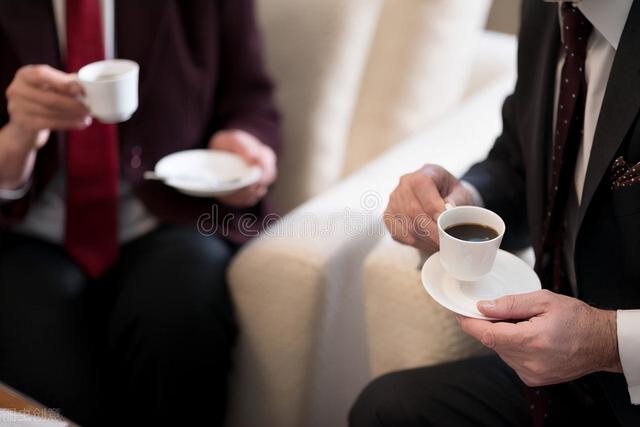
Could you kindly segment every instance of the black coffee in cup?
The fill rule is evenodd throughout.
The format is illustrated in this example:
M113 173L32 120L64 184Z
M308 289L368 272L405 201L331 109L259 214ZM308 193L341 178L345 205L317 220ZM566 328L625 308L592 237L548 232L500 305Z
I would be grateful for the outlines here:
M494 229L486 225L470 223L463 223L450 226L445 229L445 232L451 236L460 240L471 242L482 242L491 240L498 237L499 233Z

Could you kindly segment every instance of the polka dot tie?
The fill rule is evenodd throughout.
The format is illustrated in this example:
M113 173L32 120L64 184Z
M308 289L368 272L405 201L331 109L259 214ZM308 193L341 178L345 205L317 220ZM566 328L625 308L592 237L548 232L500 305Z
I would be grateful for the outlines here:
M565 55L559 85L559 93L556 120L551 157L551 173L549 181L548 196L544 214L543 231L536 245L536 271L540 276L543 286L557 292L568 293L570 289L565 278L561 249L564 232L564 216L568 197L572 187L578 150L582 140L587 86L585 78L585 65L587 42L592 29L591 24L576 7L569 3L563 3L561 7L562 21L562 42ZM550 268L542 266L545 256L554 263Z
M585 77L585 64L587 43L592 27L590 23L579 10L570 3L561 3L562 23L562 41L564 53L564 62L559 83L559 92L554 139L551 156L551 173L549 181L547 204L545 208L542 234L535 246L536 258L535 270L540 277L543 287L559 293L570 293L570 287L564 275L564 262L561 251L564 234L564 219L567 201L572 187L578 150L582 140L587 87ZM525 394L529 403L533 427L543 427L551 408L553 387L525 388ZM551 260L551 265L545 265L544 258Z

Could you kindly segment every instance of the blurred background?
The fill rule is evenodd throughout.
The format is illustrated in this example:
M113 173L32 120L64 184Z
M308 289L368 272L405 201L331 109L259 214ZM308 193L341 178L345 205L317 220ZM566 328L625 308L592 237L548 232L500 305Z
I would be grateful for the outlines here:
M259 17L265 35L268 66L278 85L279 101L285 117L285 149L280 164L282 174L273 196L280 211L285 212L322 191L365 164L393 145L420 131L443 115L452 107L506 69L487 53L499 45L487 43L480 35L483 29L504 34L515 34L518 28L519 0L480 0L471 2L438 0L329 0L320 4L300 4L287 0L258 1Z
M519 27L518 16L521 5L521 0L494 0L492 3L487 23L487 29L495 31L499 31L513 34L517 33Z

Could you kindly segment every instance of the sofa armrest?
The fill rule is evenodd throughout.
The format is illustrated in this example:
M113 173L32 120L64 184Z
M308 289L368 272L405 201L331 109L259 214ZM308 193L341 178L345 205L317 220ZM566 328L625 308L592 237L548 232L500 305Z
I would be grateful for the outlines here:
M364 291L366 320L372 375L377 376L393 371L431 365L447 361L459 359L484 352L482 345L469 337L461 331L453 313L442 307L427 294L421 283L419 264L421 260L419 252L414 248L402 245L387 237L372 251L365 262L364 271Z
M368 209L361 209L361 182L352 182L341 185L293 211L240 252L230 267L228 277L241 330L232 389L229 426L318 426L343 424L350 404L369 378L365 327L360 283L361 267L365 257L383 234L378 220L381 203L374 195Z

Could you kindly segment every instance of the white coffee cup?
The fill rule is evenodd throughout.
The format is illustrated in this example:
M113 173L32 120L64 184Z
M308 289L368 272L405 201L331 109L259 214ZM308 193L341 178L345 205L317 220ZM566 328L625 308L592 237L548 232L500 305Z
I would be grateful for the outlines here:
M118 123L128 120L138 108L138 88L139 66L135 61L120 59L111 59L91 63L81 68L77 74L77 78L84 90L85 94L83 101L89 110L91 115L104 123Z
M475 281L487 274L492 268L506 228L504 221L495 213L487 209L473 206L450 207L438 217L437 221L440 243L440 258L443 268L453 277L462 281ZM490 240L482 241L468 241L459 239L448 234L445 230L450 227L462 224L476 224L489 227L497 232L498 236Z

